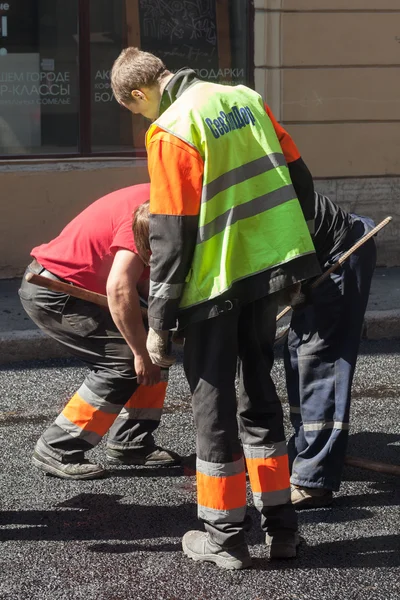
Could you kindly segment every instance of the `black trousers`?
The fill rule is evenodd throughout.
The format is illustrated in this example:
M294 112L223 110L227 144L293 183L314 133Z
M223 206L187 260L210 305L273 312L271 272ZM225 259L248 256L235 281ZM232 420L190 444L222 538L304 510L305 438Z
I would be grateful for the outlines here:
M281 404L270 374L273 364L273 345L275 336L277 304L276 296L272 295L239 308L234 308L215 318L189 325L185 330L184 368L192 393L193 411L197 434L197 458L198 514L205 524L206 529L217 543L227 546L242 542L247 525L246 512L246 490L245 459L255 504L261 513L261 527L272 534L277 531L297 529L296 515L290 501L289 473ZM238 400L235 387L238 359L240 363L240 376Z
M108 310L89 302L77 299L71 296L28 283L24 277L19 293L25 311L41 330L67 348L71 355L80 359L90 370L81 386L52 425L42 435L39 443L43 450L60 460L68 461L80 459L85 451L89 450L99 443L105 433L109 431L107 443L109 447L118 449L141 448L154 445L153 433L158 426L161 418L166 389L166 381L151 387L137 385L132 352L114 323ZM28 267L27 272L35 272L50 278L59 279L36 264Z

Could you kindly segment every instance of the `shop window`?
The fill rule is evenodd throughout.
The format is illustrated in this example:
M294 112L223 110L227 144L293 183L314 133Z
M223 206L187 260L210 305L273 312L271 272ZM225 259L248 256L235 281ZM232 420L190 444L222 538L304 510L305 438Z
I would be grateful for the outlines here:
M127 155L144 155L144 134L149 124L141 117L133 116L119 106L113 97L110 85L110 68L121 50L130 44L159 55L171 71L187 66L194 68L201 78L228 84L241 83L251 84L252 70L249 51L252 1L244 0L11 0L0 4L0 158L50 156Z
M76 153L78 149L78 95L77 72L78 47L77 30L77 0L9 0L9 3L0 3L0 155L21 155L63 153Z
M91 132L92 152L121 152L132 151L133 145L133 117L116 102L112 93L110 81L110 70L113 62L123 48L128 45L127 37L126 6L133 3L129 0L90 0L90 44L91 66ZM137 140L140 130L140 124L146 127L141 117L137 116L134 121L137 123L135 139L137 149L143 148L144 142L143 137Z

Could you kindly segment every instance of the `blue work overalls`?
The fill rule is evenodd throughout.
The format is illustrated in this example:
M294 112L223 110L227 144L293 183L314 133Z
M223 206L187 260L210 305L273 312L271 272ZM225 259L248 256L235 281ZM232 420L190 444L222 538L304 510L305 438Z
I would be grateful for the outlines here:
M324 282L312 291L312 303L293 313L287 342L284 349L284 360L291 421L295 432L289 442L289 457L292 465L291 483L299 486L337 491L340 485L348 438L351 389L371 282L376 260L375 242L372 238L360 248L334 273ZM323 266L326 271L347 250L375 225L369 219L352 214L352 225L340 250L329 256Z

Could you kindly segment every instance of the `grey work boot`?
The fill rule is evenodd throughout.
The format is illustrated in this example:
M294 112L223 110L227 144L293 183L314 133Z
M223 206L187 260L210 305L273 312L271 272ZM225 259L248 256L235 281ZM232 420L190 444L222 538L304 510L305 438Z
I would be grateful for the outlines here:
M331 490L319 488L312 488L294 485L292 485L291 494L291 502L296 509L317 508L329 506L333 501L333 494Z
M33 465L51 475L65 479L80 480L97 479L105 476L108 473L101 466L91 463L87 460L83 459L78 462L62 462L53 457L46 455L36 446L32 458Z
M199 531L189 531L183 537L182 542L183 552L190 558L196 561L200 561L213 562L218 566L225 569L234 570L246 568L250 567L252 563L246 544L242 544L228 548L224 548L212 541L207 533Z
M297 555L297 547L300 543L300 538L298 532L282 531L271 534L266 534L265 542L269 551L269 559L282 559L295 558Z
M181 460L180 456L176 453L170 450L165 449L158 446L150 446L152 447L140 448L127 448L123 449L107 448L106 455L108 462L112 464L127 465L158 466L172 466L180 464Z

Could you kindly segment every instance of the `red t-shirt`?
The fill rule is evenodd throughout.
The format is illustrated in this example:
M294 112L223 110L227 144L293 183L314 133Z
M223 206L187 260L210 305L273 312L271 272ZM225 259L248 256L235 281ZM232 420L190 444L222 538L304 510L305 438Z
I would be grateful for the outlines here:
M76 285L98 293L106 294L106 284L117 249L125 249L137 253L132 230L132 214L135 209L149 199L150 191L150 184L141 184L121 189L105 196L94 202L69 223L62 231L59 236L48 243L34 248L31 254L44 268L61 278ZM149 278L149 269L146 267L141 279Z

